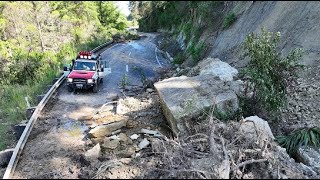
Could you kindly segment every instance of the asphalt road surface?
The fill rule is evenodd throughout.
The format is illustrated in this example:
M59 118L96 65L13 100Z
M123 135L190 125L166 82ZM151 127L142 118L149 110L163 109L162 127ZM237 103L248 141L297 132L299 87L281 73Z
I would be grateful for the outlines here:
M120 90L121 84L126 83L130 85L142 85L142 77L149 78L153 78L158 75L155 69L163 67L169 67L170 63L159 51L157 47L157 43L155 39L158 34L152 33L140 33L141 39L132 41L114 44L101 53L102 60L105 66L111 68L111 74L109 74L103 79L103 83L99 87L98 93L93 93L92 89L84 90L79 90L69 93L65 85L60 89L61 93L59 97L60 100L71 103L81 103L89 105L95 105L102 104L109 101L118 94L121 94Z

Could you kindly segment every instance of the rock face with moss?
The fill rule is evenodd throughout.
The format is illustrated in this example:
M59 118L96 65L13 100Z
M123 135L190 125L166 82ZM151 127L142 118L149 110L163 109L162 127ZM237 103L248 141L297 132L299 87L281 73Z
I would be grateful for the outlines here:
M205 60L206 65L202 64L200 70L201 74L193 77L182 76L169 78L154 84L154 85L159 94L163 111L173 131L177 136L189 134L189 129L193 127L191 121L210 108L215 107L215 112L226 115L232 114L238 110L238 100L237 95L241 90L241 81L236 81L234 80L237 75L237 70L226 63L216 59L209 58Z

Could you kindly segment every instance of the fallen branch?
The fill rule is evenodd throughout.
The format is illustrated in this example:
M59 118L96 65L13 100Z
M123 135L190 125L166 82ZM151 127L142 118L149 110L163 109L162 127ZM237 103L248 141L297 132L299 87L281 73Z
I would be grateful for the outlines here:
M221 165L218 170L219 174L219 177L223 179L229 179L230 175L230 163L228 154L226 149L225 144L223 137L220 137L220 140L222 144L224 155L224 159Z
M207 175L214 175L214 174L207 171L205 171L194 169L186 169L172 170L162 169L156 168L152 168L152 170L165 171L163 172L174 173L184 172L182 173L190 172L194 172L203 174L204 176L201 177L205 179L209 179L211 178Z
M201 133L197 133L197 134L192 135L186 138L186 140L187 140L194 137L200 136L204 136L204 138L209 138L209 136L205 134Z
M108 161L108 162L100 166L98 170L92 178L93 179L95 179L101 174L111 167L119 166L123 164L118 160L111 160L113 161Z
M264 162L268 160L269 159L260 159L256 160L252 159L251 160L245 161L235 166L237 167L234 168L235 170L243 166L254 163Z

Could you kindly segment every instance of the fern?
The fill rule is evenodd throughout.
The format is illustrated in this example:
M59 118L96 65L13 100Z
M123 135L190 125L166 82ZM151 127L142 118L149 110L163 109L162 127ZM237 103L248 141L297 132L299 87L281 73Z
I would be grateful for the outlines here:
M304 146L308 146L319 147L320 143L320 129L316 127L312 127L314 128L307 128L299 130L296 131L287 136L278 136L276 139L276 140L282 147L286 148L287 152L291 155L295 154L299 148L299 147Z

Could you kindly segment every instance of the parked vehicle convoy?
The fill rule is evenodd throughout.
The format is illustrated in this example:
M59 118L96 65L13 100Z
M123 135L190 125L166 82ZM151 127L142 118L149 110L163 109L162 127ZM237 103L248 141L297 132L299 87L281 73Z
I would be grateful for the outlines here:
M103 66L100 55L98 56L89 51L80 51L76 59L72 61L72 65L69 69L70 72L67 77L67 83L68 91L71 92L75 90L76 89L87 89L92 88L92 89L95 94L98 90L98 88L99 84L103 82L103 78L104 78L106 74L104 71L105 68ZM66 66L64 70L65 71L67 71Z

